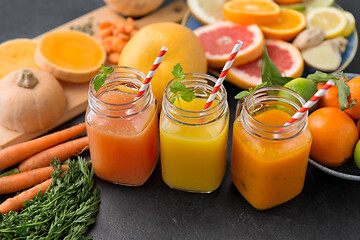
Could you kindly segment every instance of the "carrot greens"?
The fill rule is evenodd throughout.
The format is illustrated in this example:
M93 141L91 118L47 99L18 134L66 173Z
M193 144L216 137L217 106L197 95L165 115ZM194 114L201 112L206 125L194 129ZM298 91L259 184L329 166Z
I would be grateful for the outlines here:
M93 178L94 172L90 162L86 162L83 158L79 157L78 161L72 160L66 161L70 168L65 172L60 171L60 161L55 161L51 164L56 169L52 175L52 183L44 195L40 193L32 200L25 202L24 209L19 212L10 212L6 214L0 215L0 239L92 239L84 236L88 227L95 221L93 217L97 212L100 199L98 190L94 188L94 182Z

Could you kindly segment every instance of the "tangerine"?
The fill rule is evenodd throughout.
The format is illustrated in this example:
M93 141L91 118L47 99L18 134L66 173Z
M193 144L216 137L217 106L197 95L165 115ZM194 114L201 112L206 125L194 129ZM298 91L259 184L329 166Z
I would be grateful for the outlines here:
M318 109L311 114L308 119L308 125L313 138L310 152L310 156L312 159L325 166L332 167L340 166L345 160L353 156L355 144L358 142L359 134L356 125L349 115L337 108L329 107L324 107L319 109Z
M359 135L360 137L360 120L358 120L357 123L357 127Z
M288 5L301 3L304 1L302 0L274 0L278 3L284 5Z
M357 76L350 80L345 83L349 86L350 94L348 98L348 102L350 103L354 101L355 98L358 102L350 108L344 111L354 119L360 119L360 76ZM319 108L324 107L332 107L339 108L338 93L338 91L337 86L332 86L328 91L319 101ZM324 83L320 83L316 86L320 89Z

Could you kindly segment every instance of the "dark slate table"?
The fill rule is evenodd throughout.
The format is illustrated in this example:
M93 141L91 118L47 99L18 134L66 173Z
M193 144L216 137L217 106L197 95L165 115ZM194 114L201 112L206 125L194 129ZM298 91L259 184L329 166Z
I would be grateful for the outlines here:
M159 162L149 180L142 187L127 187L115 185L96 178L96 186L101 190L101 201L100 210L96 218L96 222L90 229L88 233L96 239L360 239L360 183L341 179L331 176L309 165L304 188L299 196L282 205L266 211L258 211L248 204L232 183L229 169L230 163L231 141L232 130L230 128L227 170L221 186L214 192L210 194L195 194L178 191L168 188L162 180ZM0 43L9 39L22 37L31 38L104 5L101 0L0 0ZM232 97L240 90L231 84L225 83L231 111L231 124L234 120L235 102ZM358 2L354 0L337 0L344 9L351 11L360 20L360 11ZM346 72L359 73L360 55L356 54L355 59L345 70ZM83 113L55 130L61 129L85 120ZM0 201L5 199L1 196Z

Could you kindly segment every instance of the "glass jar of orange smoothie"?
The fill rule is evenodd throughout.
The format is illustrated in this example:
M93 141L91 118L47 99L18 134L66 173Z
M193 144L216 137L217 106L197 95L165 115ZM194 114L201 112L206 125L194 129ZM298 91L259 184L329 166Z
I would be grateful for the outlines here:
M226 154L228 135L229 112L228 107L226 90L222 85L213 103L209 109L203 111L206 102L215 84L217 79L209 75L193 73L194 74L186 74L186 78L180 81L188 88L194 90L196 98L190 102L186 102L180 98L173 103L171 101L174 94L170 91L170 84L178 80L174 79L169 82L165 89L162 105L162 109L160 121L160 148L162 176L165 183L172 188L190 192L195 192L208 193L217 189L221 183L224 175L226 164Z
M283 126L301 107L305 102L301 96L292 90L282 87L271 86L258 89L255 93L253 97L249 96L242 102L238 101L238 115L233 126L232 154L231 163L231 174L233 182L238 190L249 203L256 208L262 210L274 207L287 201L295 197L302 191L304 183L312 138L309 130L307 126L307 114L288 126Z
M157 162L159 150L158 141L158 124L157 103L151 91L151 87L148 87L143 95L138 99L133 101L145 77L142 72L132 68L124 67L115 67L115 71L108 76L104 85L97 91L94 90L94 80L91 80L90 84L88 100L88 108L86 114L86 122L87 132L89 139L89 148L93 167L96 175L103 179L117 184L135 186L142 185L150 176Z

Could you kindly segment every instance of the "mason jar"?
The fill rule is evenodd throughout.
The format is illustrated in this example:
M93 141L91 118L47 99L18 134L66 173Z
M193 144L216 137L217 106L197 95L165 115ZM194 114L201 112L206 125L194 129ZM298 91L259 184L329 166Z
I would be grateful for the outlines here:
M188 88L194 91L196 98L190 102L186 102L180 98L176 98L175 94L170 89L170 85L178 79L171 80L166 86L163 98L160 122L160 148L162 177L164 181L169 187L183 191L194 192L208 193L217 189L221 183L224 175L226 164L226 156L228 133L229 113L226 90L221 86L210 108L203 110L206 102L217 80L216 78L206 74L194 73L186 74L186 78L180 81Z
M243 101L238 102L237 113L237 117L234 123L233 128L231 167L231 174L233 182L238 190L249 203L256 208L261 210L270 208L283 203L295 197L302 191L304 183L309 155L312 139L311 134L307 126L307 114L288 126L283 126L305 103L304 99L297 93L287 88L276 86L268 86L256 90L253 96L249 96Z
M97 91L94 90L94 79L91 80L88 95L88 106L86 114L86 122L87 132L89 139L89 148L93 167L96 175L103 179L117 184L135 186L142 185L150 176L157 162L159 150L158 142L158 124L157 103L151 91L150 85L141 97L134 101L134 99L145 77L141 71L127 67L115 67L113 72L108 76L104 85Z

